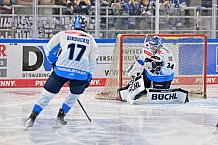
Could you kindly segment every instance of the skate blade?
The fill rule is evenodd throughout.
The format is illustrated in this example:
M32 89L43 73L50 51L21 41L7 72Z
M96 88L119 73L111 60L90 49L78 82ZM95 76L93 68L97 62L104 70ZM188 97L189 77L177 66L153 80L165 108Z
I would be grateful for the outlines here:
M52 127L53 128L60 128L62 125L56 121L55 121Z
M24 131L28 131L26 130L30 127L25 126L24 129Z
M57 129L57 128L61 128L63 126L60 124L54 124L52 127L52 128Z
M61 124L61 122L57 120L56 119L52 127L55 128L59 128L67 124Z
M30 126L29 124L24 127L24 131L25 131L29 128L33 126L34 125Z
M25 128L24 126L24 130L25 132L28 128L33 126L33 122L32 124L30 121L29 119L26 123Z

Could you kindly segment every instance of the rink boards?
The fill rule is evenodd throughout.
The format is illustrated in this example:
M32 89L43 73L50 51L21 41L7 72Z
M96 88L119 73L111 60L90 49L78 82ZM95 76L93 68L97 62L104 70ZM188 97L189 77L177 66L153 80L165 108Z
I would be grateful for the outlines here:
M44 49L48 41L48 40L23 39L22 39L0 39L0 88L20 88L39 87L43 86L46 80L50 74L52 68L45 56ZM115 43L115 39L95 39L99 47L99 51L96 69L94 73L92 83L91 81L91 86L104 86L106 78L110 72L109 67L111 62L112 56L112 51L114 47ZM208 45L208 58L207 62L208 62L207 72L208 76L207 81L208 84L218 84L218 58L217 60L218 52L218 39L210 39ZM173 83L182 82L183 78L175 78ZM194 78L196 83L198 83L196 78Z

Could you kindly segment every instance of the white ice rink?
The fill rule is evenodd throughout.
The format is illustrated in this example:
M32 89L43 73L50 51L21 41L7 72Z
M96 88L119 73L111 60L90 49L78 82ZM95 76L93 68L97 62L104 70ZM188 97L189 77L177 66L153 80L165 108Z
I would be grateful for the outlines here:
M58 111L58 109L62 104L67 93L68 89L64 88L58 96L53 100L50 103L36 119L35 126L24 132L24 124L32 109L33 105L41 92L41 88L36 89L0 89L0 145L218 145L218 134L212 134L215 129L215 125L218 120L218 93L211 92L207 99L191 99L189 104L146 104L145 98L141 98L133 105L116 101L101 100L97 100L93 97L99 90L95 88L91 88L87 90L85 94L80 97L81 102L92 120L92 123L89 122L78 104L67 114L66 119L68 123L67 125L57 129L52 128L53 123Z

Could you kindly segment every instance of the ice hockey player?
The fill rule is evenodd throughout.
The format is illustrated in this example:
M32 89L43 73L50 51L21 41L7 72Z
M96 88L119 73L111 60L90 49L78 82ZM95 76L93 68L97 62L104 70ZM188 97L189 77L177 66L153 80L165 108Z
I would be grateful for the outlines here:
M168 89L170 88L171 83L174 78L174 73L175 65L173 56L170 50L163 44L162 39L158 35L151 37L150 40L146 40L142 49L142 53L134 63L129 68L127 71L128 75L132 77L133 78L128 84L126 87L120 88L118 90L118 99L122 101L126 101L130 103L131 104L133 104L135 100L141 97L140 93L141 94L144 94L148 92L146 92L146 88Z
M89 85L90 81L91 81L93 72L96 64L97 54L98 50L97 45L94 39L91 35L87 33L87 17L80 15L77 16L75 16L74 23L74 30L62 31L53 36L48 43L46 49L45 47L45 52L48 60L54 67L53 71L48 79L45 84L42 92L39 99L38 99L33 107L32 112L28 119L26 123L25 129L33 126L36 118L40 113L48 104L55 96L60 90L67 81L69 84L70 92L59 110L57 117L54 124L54 127L64 125L68 123L64 119L65 116L74 105L79 97Z

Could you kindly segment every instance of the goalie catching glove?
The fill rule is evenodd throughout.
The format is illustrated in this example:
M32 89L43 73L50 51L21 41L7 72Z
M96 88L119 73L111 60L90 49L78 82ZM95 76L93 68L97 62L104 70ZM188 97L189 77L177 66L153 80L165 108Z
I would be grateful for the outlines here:
M145 59L146 65L146 69L153 73L158 75L159 74L160 74L161 69L163 65L163 61L160 61L160 58L156 56L151 56L151 58L147 58Z
M129 76L133 77L138 75L136 74L139 73L143 72L143 71L145 68L149 70L153 73L158 75L159 74L160 74L161 69L163 65L163 62L161 61L158 60L160 59L156 59L159 57L153 56L150 58L146 58L145 61L144 61L140 59L136 60L127 70L128 77Z

